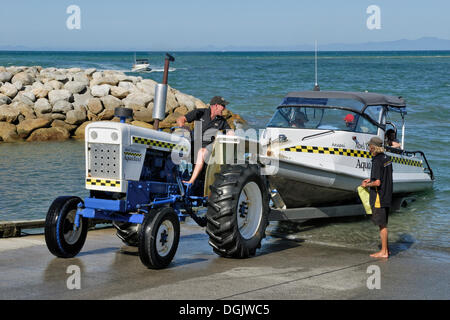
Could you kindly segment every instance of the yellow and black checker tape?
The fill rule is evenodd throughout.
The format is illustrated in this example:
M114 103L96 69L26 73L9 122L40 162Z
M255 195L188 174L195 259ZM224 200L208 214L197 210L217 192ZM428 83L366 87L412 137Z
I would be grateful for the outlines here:
M141 157L142 155L141 153L137 153L129 152L128 153L127 151L123 153L128 156Z
M86 183L87 185L98 186L116 187L120 187L120 181L117 180L103 179L86 178Z
M178 150L187 151L187 147L172 143L170 143L162 141L155 140L139 137L132 136L132 139L133 143L141 144L151 146L165 148L171 150Z
M349 149L339 148L335 148L312 146L295 146L281 149L281 151L296 152L302 152L318 154L326 154L347 156L351 157L372 158L372 155L368 151ZM411 160L398 157L390 156L392 161L395 163L412 166L422 167L422 161Z
M337 148L322 147L312 146L293 146L295 147L285 148L280 151L301 152L320 154L326 154L339 155L355 157L371 158L370 152L366 151L349 149Z
M398 157L395 157L391 156L392 161L395 163L411 166L423 167L422 161L412 160L402 158Z

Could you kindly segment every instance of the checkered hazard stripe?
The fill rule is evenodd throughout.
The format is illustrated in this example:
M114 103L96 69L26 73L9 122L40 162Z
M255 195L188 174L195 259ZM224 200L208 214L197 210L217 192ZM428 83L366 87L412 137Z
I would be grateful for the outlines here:
M116 187L120 187L120 181L116 180L100 179L87 178L86 181L86 185L99 186Z
M281 149L281 151L294 152L302 152L320 154L324 154L339 155L353 157L368 158L372 158L370 152L366 151L350 149L338 148L321 147L313 146L296 146L292 147ZM390 156L392 161L395 163L412 166L422 167L422 161L411 160L393 156Z
M139 137L132 136L132 142L134 143L146 145L155 147L159 147L171 150L174 150L187 151L187 147L172 143L170 143L162 141L155 140Z

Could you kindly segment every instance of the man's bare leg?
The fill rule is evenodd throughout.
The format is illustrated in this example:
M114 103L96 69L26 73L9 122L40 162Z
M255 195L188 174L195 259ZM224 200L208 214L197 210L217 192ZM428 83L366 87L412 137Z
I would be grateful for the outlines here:
M182 181L185 183L193 184L199 175L202 169L204 164L205 158L207 152L206 148L201 148L198 153L197 156L197 163L196 163L194 168L193 173L189 181Z
M381 227L380 225L380 234L381 242L382 246L381 251L378 252L370 255L371 257L378 258L387 258L389 257L388 244L388 230L386 226Z

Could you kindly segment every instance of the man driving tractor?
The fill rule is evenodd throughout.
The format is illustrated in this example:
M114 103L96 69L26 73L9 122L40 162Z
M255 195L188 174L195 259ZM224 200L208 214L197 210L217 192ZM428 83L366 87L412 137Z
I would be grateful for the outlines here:
M203 167L205 161L212 151L213 143L214 139L206 139L205 136L209 135L214 136L220 130L227 130L227 134L233 135L234 131L231 128L222 114L229 102L220 96L216 96L211 99L209 108L199 109L192 110L184 116L179 117L176 124L180 127L184 127L186 122L201 121L202 139L202 147L198 152L195 166L191 177L189 181L183 181L184 183L193 184L199 175Z

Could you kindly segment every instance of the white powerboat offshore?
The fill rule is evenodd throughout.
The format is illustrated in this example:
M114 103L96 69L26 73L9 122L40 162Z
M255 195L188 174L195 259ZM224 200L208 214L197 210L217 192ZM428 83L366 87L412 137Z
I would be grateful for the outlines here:
M132 67L132 72L148 72L152 70L150 67L150 65L148 59L135 59L135 61Z
M356 188L370 175L371 163L371 155L368 149L368 141L376 135L384 141L386 129L391 123L386 120L388 113L396 112L400 114L402 119L402 143L403 149L405 144L405 123L406 105L402 98L373 93L318 91L306 91L304 92L291 92L286 96L267 125L259 140L267 152L261 159L277 173L268 176L272 188L276 189L281 199L282 208L294 208L359 203ZM394 197L401 197L432 187L434 179L433 173L423 152L386 147L386 154L392 157L393 167ZM354 120L349 123L343 119Z

